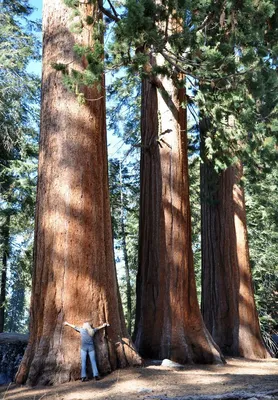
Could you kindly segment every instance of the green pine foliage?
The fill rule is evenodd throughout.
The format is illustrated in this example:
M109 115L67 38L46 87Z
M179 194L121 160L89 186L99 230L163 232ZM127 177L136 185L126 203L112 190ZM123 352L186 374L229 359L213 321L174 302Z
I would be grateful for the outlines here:
M108 100L107 115L107 121L108 129L116 136L122 139L124 144L131 146L129 154L130 156L134 153L138 153L138 149L140 148L140 124L141 88L141 80L138 74L131 74L126 70L122 70L120 74L111 77L111 83L107 87L107 96Z
M117 151L117 158L112 157L109 161L110 198L114 241L120 291L123 305L126 322L130 333L132 333L135 317L135 304L136 276L138 265L138 245L139 213L140 163L139 159L140 153L140 105L141 101L140 90L140 85L141 81L138 75L129 74L126 70L117 76L114 76L107 88L108 105L107 110L107 121L109 130L119 141L118 147L121 147L120 154ZM127 277L127 268L128 270L128 280Z
M129 332L133 331L135 316L135 294L136 276L138 264L138 246L139 202L139 173L138 169L139 163L129 162L126 160L110 159L109 164L110 197L114 243L120 292L126 321Z
M13 251L10 258L10 268L9 287L7 303L5 327L5 331L12 332L28 333L29 327L29 312L30 302L31 282L32 266L33 240L33 235L29 235L25 234L25 240L18 245L17 243L12 243ZM30 227L30 231L32 231L32 227Z
M71 32L77 35L82 33L83 29L87 29L92 27L92 39L93 47L83 46L77 43L74 44L73 50L76 56L80 59L86 59L87 65L84 71L79 71L67 65L53 62L52 67L58 71L61 71L63 75L62 79L65 86L71 91L75 93L79 102L83 104L86 102L83 92L83 87L97 85L97 87L101 88L102 76L104 69L104 62L103 58L104 54L104 45L102 42L103 35L105 31L105 26L102 20L100 19L95 20L95 17L89 15L83 16L79 9L80 1L72 0L64 0L64 4L73 10L72 17ZM87 4L92 3L89 0Z
M95 43L93 49L82 49L76 50L80 57L86 55L88 62L87 70L83 73L73 71L70 76L64 77L65 84L77 93L76 88L85 84L92 85L99 79L103 71L118 70L124 66L132 74L141 76L162 74L173 77L179 73L191 80L194 101L201 115L210 119L210 128L206 139L207 157L215 160L216 167L220 170L233 163L243 151L251 151L248 147L242 146L249 134L250 126L254 121L258 121L255 126L255 137L260 136L262 129L264 135L268 135L269 123L276 130L277 110L273 109L268 117L272 121L258 120L258 111L265 119L263 93L264 79L274 79L277 46L274 40L277 28L277 4L271 0L250 0L217 2L208 0L196 3L186 0L156 2L152 0L129 0L117 3L116 8L109 2L109 8L100 8L105 17L104 21L94 21ZM149 54L158 55L164 57L164 66L149 66ZM110 39L104 49L99 40L98 32L106 32ZM78 5L74 1L71 7L78 11ZM86 21L81 24L86 28Z
M200 235L201 229L201 220L200 215L201 211L200 196L200 163L201 161L199 153L199 136L194 119L188 108L188 122L187 120L188 128L188 155L189 177L189 186L190 206L192 230L192 246L194 261L194 266L196 283L197 293L199 304L201 304L201 239Z

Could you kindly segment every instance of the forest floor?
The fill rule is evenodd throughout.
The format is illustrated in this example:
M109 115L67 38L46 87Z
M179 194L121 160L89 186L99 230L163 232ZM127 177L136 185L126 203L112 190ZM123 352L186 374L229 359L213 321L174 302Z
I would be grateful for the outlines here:
M90 380L86 382L76 381L57 386L32 388L13 384L0 387L0 400L7 400L128 400L218 400L222 399L231 400L241 399L278 400L278 359L274 359L259 361L252 361L235 358L229 358L226 365L187 365L182 369L175 369L154 365L138 368L131 368L115 371L99 381Z

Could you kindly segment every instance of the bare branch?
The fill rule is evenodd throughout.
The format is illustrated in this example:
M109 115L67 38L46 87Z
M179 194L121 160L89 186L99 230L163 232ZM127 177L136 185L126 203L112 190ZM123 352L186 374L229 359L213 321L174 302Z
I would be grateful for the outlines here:
M118 14L117 14L116 10L113 5L111 1L112 0L108 0L108 1L113 12L115 17L118 18L119 18Z
M98 4L100 11L110 19L116 22L119 22L120 20L120 19L117 14L114 8L110 2L109 0L109 4L111 5L113 12L113 13L109 10L102 6L102 4L101 0L98 0Z
M103 99L104 96L101 96L101 97L93 99L91 99L85 98L86 101L93 102L98 101L102 99Z
M213 18L214 14L215 13L209 13L205 18L204 20L200 26L196 28L196 31L199 31L203 29L209 25Z

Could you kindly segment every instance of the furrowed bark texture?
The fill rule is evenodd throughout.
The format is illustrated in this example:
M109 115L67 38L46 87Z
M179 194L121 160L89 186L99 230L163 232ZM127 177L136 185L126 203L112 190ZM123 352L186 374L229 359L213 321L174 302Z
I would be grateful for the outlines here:
M107 330L110 340L104 338L104 329L97 333L95 338L98 364L101 373L106 373L116 368L140 363L140 359L131 344L124 323L121 305L119 300L113 256L108 186L104 81L100 93L96 87L83 89L87 104L82 105L78 104L75 94L71 93L62 85L62 74L51 67L51 63L62 63L82 71L82 64L74 57L73 48L76 39L69 30L71 10L64 6L62 0L45 0L44 5L43 30L43 63L41 129L35 241L35 257L31 309L30 340L17 375L17 383L46 384L69 381L80 377L80 335L72 329L62 325L65 320L79 326L85 321L90 321L94 327L108 320L111 325ZM81 43L92 47L91 28L88 24L84 30ZM83 6L82 12L98 18L98 10L88 4Z
M205 363L222 362L222 358L211 337L204 325L197 301L191 244L191 229L188 180L186 121L186 110L180 106L185 99L185 90L176 88L172 80L162 77L160 81L160 90L146 78L142 84L142 121L141 188L139 256L139 269L137 279L137 301L135 335L135 343L140 354L145 357L160 359L167 358L180 363L200 362Z
M220 347L224 354L231 356L240 356L248 358L267 358L269 355L262 340L254 298L254 294L250 264L247 231L246 214L243 187L239 184L242 176L242 167L240 163L228 168L219 175L214 170L212 165L204 162L201 167L202 225L202 311L205 323L216 342Z

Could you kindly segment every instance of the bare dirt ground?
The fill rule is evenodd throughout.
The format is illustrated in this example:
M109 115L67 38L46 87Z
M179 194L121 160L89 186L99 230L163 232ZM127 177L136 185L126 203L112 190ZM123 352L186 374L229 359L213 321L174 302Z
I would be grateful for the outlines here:
M247 399L253 399L278 400L278 359L274 359L259 361L251 361L235 358L229 358L226 365L187 365L181 370L175 370L165 367L152 365L141 368L118 370L96 382L92 380L84 383L79 381L51 387L39 387L31 388L24 386L18 386L14 384L0 388L0 400L7 400L109 400L178 400Z

